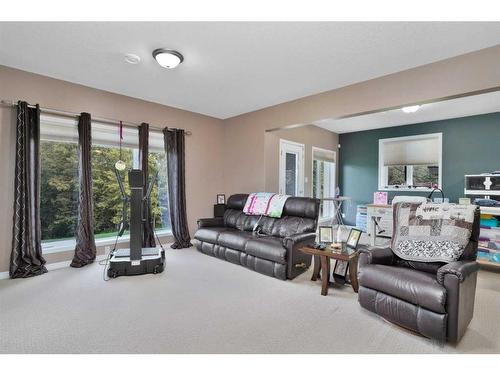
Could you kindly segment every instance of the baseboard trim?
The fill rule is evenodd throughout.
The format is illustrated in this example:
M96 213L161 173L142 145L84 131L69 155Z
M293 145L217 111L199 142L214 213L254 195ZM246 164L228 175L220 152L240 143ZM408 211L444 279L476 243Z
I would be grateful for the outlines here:
M71 263L71 259L67 261L57 262L45 264L48 271L51 271L63 268L69 267ZM5 279L9 279L9 272L7 271L3 271L5 272L0 272L0 280ZM103 254L96 257L96 261L100 261L106 259L106 255Z

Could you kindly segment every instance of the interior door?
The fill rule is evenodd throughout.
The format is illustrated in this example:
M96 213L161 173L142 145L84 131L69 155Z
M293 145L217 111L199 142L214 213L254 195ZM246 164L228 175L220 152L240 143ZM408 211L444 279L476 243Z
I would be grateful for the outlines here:
M280 142L280 156L279 179L279 193L295 196L304 196L304 144L297 143L281 139Z

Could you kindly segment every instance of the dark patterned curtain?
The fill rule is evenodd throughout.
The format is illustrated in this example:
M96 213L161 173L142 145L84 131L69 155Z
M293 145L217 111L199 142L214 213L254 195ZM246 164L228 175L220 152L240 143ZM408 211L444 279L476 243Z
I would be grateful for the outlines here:
M164 137L165 151L167 155L167 161L169 208L170 213L172 230L175 241L170 247L175 249L191 247L190 238L187 221L185 187L185 137L184 130L180 129L173 129L165 128L163 131Z
M40 134L40 110L38 105L34 108L30 108L28 103L19 101L17 107L16 146L15 187L12 248L9 272L11 278L23 278L35 276L47 272L41 248L40 196L40 156L39 152Z
M93 205L92 180L91 155L91 116L87 113L82 113L79 118L78 125L79 142L78 147L79 169L79 186L78 219L77 229L75 234L76 240L75 254L70 267L79 268L93 262L96 257L96 248L94 234Z
M143 170L143 196L145 196L147 192L149 176L148 156L149 154L149 124L143 122L139 127L139 156L142 172ZM151 213L151 203L149 200L148 204L143 205L143 232L142 247L156 247L155 243Z

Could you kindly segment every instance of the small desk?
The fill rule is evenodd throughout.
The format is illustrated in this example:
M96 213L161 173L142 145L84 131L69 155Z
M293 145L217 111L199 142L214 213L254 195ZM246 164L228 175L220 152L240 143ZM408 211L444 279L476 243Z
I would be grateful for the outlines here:
M358 284L357 271L359 251L355 251L351 253L346 252L328 247L324 250L320 250L307 246L299 249L303 252L314 256L314 265L313 274L311 280L316 281L320 275L320 269L322 274L321 278L322 282L321 295L325 296L328 294L328 290L330 275L330 259L345 261L349 262L349 269L350 281L354 292L358 293Z

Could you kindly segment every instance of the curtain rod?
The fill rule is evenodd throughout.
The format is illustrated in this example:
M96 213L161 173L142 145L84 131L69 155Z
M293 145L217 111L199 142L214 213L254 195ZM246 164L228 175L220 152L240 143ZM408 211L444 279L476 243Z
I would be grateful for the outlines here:
M40 107L40 111L47 114L57 115L58 116L72 118L76 118L80 116L80 113L69 112L57 110L49 108L44 108ZM120 120L113 119L92 117L92 120L99 122L119 126ZM9 100L0 100L0 104L4 106L16 107L17 103L13 101ZM132 128L137 128L141 124L131 123L133 122L122 121L122 126ZM185 135L192 135L192 131L185 131ZM156 131L161 131L161 129L155 128L149 130ZM28 104L29 107L34 108L35 105Z

